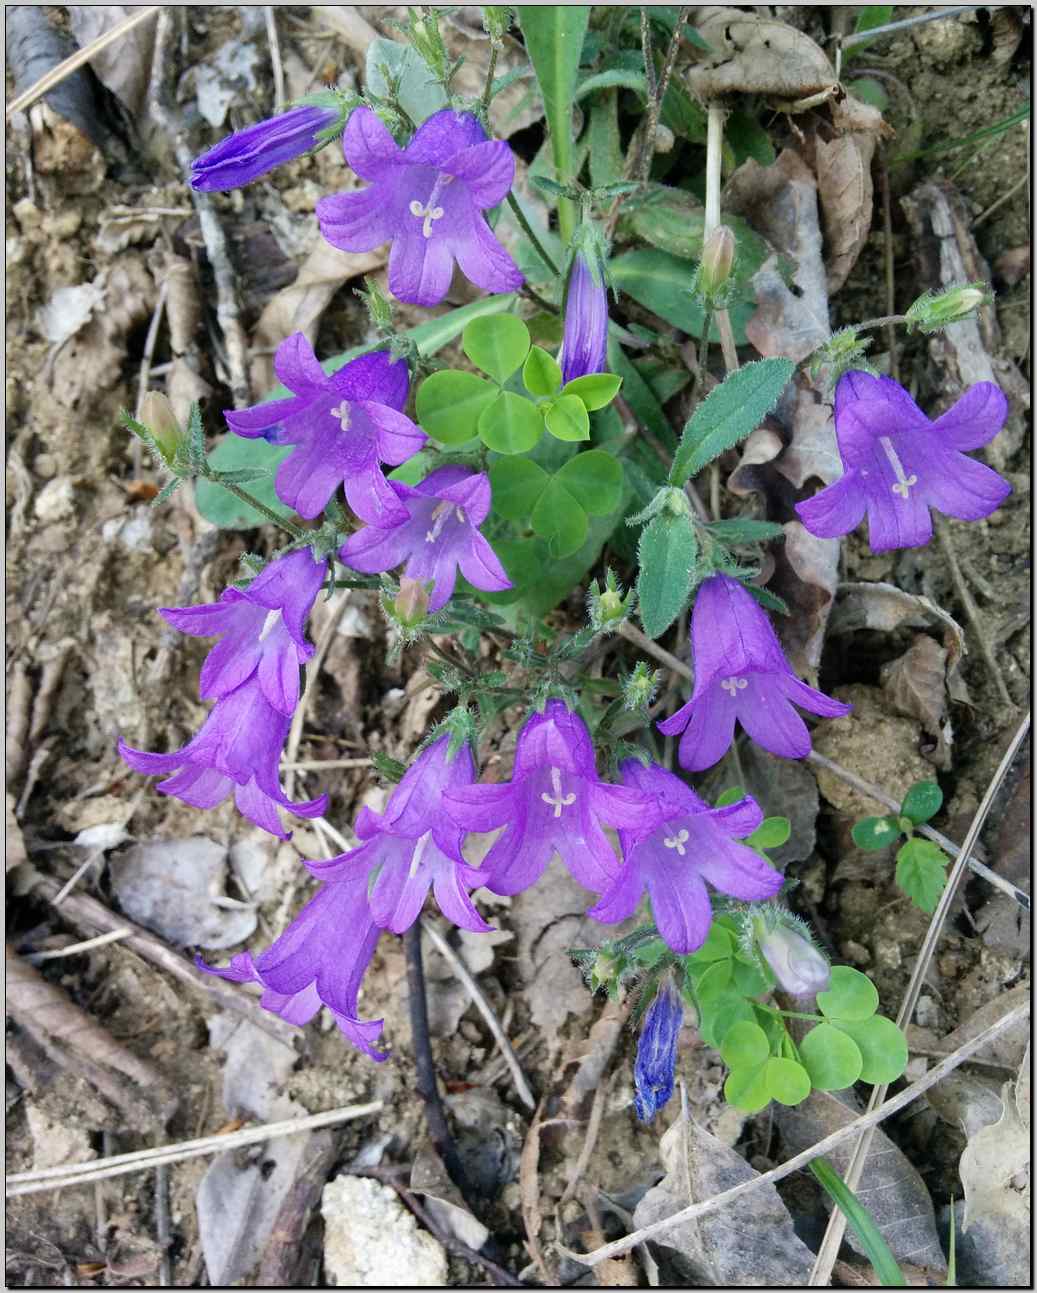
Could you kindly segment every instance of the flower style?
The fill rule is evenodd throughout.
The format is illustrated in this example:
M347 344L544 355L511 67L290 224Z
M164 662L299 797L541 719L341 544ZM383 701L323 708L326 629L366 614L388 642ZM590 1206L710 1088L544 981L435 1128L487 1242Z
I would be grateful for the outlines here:
M278 765L292 717L274 707L266 698L258 669L243 683L219 699L194 738L183 748L166 754L140 751L119 740L118 752L131 767L145 775L174 773L156 787L161 793L173 795L201 810L214 808L233 791L238 810L258 826L283 840L290 837L279 824L278 805L304 817L321 816L327 805L327 795L305 802L290 802L280 787Z
M585 375L607 371L608 305L608 289L600 272L581 249L574 254L566 293L563 341L560 357L563 384Z
M699 585L691 620L692 651L695 679L692 698L670 718L656 725L667 735L683 734L678 751L681 766L695 772L715 764L731 746L736 718L756 744L781 757L803 758L812 750L809 731L793 704L824 717L839 717L851 712L852 706L833 700L795 677L765 612L738 581L717 573Z
M341 116L341 109L334 100L324 104L301 105L230 135L192 162L190 179L191 187L197 191L221 191L242 187L285 162L302 155L317 146L319 133L329 130Z
M870 546L874 552L925 545L933 534L931 508L962 520L981 520L999 507L1012 488L997 472L963 453L986 444L1000 431L1007 413L1007 399L993 383L981 382L970 387L947 412L931 422L897 381L853 370L840 377L835 396L836 434L844 475L795 508L807 530L820 537L838 537L856 528L867 512Z
M619 832L625 860L613 885L587 914L606 923L615 923L633 914L647 888L658 933L672 950L682 956L695 951L705 942L712 919L712 909L704 881L730 896L746 901L772 898L782 886L782 876L752 849L735 841L749 835L759 826L764 816L755 800L748 796L726 807L711 809L683 780L654 763L646 767L634 758L624 762L620 769L623 782L650 797L656 809L638 828Z
M679 1034L683 1023L684 1007L680 994L670 978L666 978L645 1016L634 1065L635 1093L635 1109L639 1120L646 1123L652 1121L655 1115L670 1099L674 1085Z
M445 735L421 752L394 792L383 815L363 807L353 828L363 845L326 861L305 863L312 874L335 885L359 875L373 875L368 901L371 917L376 925L402 935L417 919L430 887L444 916L458 926L477 932L488 932L493 928L483 920L468 897L468 890L485 882L483 871L467 864L460 849L464 833L442 811L443 796L474 781L475 767L467 742L454 757L449 753L450 735Z
M485 858L486 886L496 894L513 895L535 883L557 851L577 882L599 893L614 883L619 867L615 854L600 825L631 828L639 824L650 801L639 791L598 781L593 744L584 722L559 700L550 700L542 713L532 713L519 735L511 783L457 787L443 794L446 809L462 827L481 832L507 826Z
M387 1056L374 1048L384 1021L362 1021L357 1017L359 988L381 933L371 916L367 902L368 869L359 868L349 877L323 886L271 947L254 957L248 952L236 954L226 968L211 967L198 957L196 964L207 972L235 982L256 982L263 987L260 1006L297 1027L306 1024L324 1004L330 1009L340 1030L348 1040L378 1062Z
M272 401L241 410L225 411L225 419L233 432L247 438L263 438L274 444L299 446L278 469L275 486L278 497L301 516L311 520L321 512L341 483L351 509L366 522L385 525L403 522L409 517L379 467L383 463L399 466L413 456L426 442L426 434L401 412L408 394L408 366L382 350L357 357L330 376L325 374L305 336L298 331L279 345L273 364L279 380L294 393L292 398Z
M458 570L475 587L489 591L499 591L513 587L502 565L478 528L488 516L492 495L487 475L471 473L463 467L447 466L433 472L415 488L394 481L390 485L409 519L392 527L369 525L354 533L340 549L341 560L355 570L366 573L384 572L406 561L404 577L418 581L433 581L428 613L439 611L452 596Z
M512 292L522 285L523 276L491 231L482 212L502 202L512 186L515 160L506 142L489 139L473 115L445 108L426 119L403 150L371 109L359 107L351 114L342 139L346 161L359 177L371 182L366 189L324 197L315 206L322 234L335 247L354 252L368 251L390 240L389 288L399 300L424 306L437 305L449 290L455 260L469 280L489 292Z

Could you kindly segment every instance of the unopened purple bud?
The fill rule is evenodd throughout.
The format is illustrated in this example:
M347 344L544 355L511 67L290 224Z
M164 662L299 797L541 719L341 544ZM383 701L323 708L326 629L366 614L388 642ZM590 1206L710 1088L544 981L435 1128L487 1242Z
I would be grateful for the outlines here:
M671 1097L674 1086L678 1039L684 1016L684 1006L682 998L671 980L666 979L645 1016L636 1056L634 1069L635 1087L635 1108L640 1121L648 1123Z
M831 969L826 958L803 934L784 926L779 926L767 933L760 941L760 950L784 990L796 997L811 997L829 987Z
M193 162L190 180L192 188L199 191L224 191L244 186L281 164L305 154L322 142L316 137L344 118L342 101L330 91L326 102L301 105L228 136Z
M561 362L563 382L567 383L581 376L607 371L608 295L604 279L597 267L593 266L582 250L578 250L573 259L566 292L564 329Z

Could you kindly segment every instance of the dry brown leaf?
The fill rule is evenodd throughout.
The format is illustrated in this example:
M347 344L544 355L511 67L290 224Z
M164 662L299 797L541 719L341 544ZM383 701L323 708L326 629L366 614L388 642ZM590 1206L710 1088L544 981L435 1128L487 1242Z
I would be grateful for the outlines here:
M829 142L818 137L816 144L816 158L818 191L823 213L827 248L828 292L833 295L844 284L867 240L871 227L873 208L873 190L871 167L875 146L875 135L856 131L838 136Z
M703 102L731 93L763 94L784 100L794 100L824 92L833 92L837 84L834 69L821 48L805 34L782 22L753 15L729 6L702 6L693 12L689 20L710 47L710 52L695 50L696 63L687 69L685 75L692 92Z
M771 465L784 448L784 441L770 418L766 419L763 424L752 432L744 443L739 462L726 481L726 487L738 497L747 497L750 493L758 492L767 495L770 491L768 486L775 470Z
M819 394L802 373L798 375L780 405L792 431L791 441L775 461L775 468L799 490L810 479L815 478L827 485L840 478L843 470L835 434L833 405Z
M903 655L883 666L880 675L881 685L895 712L919 719L925 730L938 744L929 756L936 766L946 771L951 767L950 747L951 741L950 723L944 724L946 689L945 683L947 651L932 638L924 634L917 634L910 647Z
M156 13L98 52L90 61L90 65L100 80L123 104L132 115L137 116L145 107L157 18ZM70 27L81 49L119 24L135 11L135 5L69 5L66 10Z
M541 1100L527 1133L520 1156L519 1181L521 1208L526 1235L526 1246L538 1270L549 1287L554 1281L554 1277L547 1265L539 1239L543 1218L540 1206L540 1181L539 1177L540 1135L547 1098Z
M840 95L833 97L829 104L833 127L840 132L855 131L871 133L890 138L896 133L884 119L880 110L845 91Z
M6 819L5 842L5 872L28 860L23 835L15 814L15 797L7 791L5 815Z
M775 570L767 586L790 605L791 615L776 617L779 635L794 671L816 685L826 629L838 582L840 540L820 538L812 534L797 520L785 523L785 542L775 547Z
M254 356L250 366L250 379L253 390L266 391L274 385L273 352L286 337L301 331L311 343L315 342L321 316L333 296L344 283L380 268L387 261L388 247L371 252L356 253L341 251L319 237L303 264L295 281L271 299L259 319L252 338ZM265 354L254 354L258 350L270 350Z

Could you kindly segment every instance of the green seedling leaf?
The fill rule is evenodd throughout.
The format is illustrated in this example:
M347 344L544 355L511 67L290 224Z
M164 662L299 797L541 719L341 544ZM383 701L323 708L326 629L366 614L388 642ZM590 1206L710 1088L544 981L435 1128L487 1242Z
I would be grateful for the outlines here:
M546 397L554 395L561 385L562 379L561 369L555 359L545 350L535 344L530 350L523 367L523 382L527 391L534 396Z
M535 446L543 432L543 421L534 405L527 399L516 393L505 391L498 394L493 402L484 409L479 418L478 425L479 436L487 447L501 454L518 454L527 452Z
M662 511L652 519L642 533L638 550L639 572L637 586L639 612L645 632L652 640L660 637L676 619L686 605L697 558L697 538L689 517Z
M737 545L768 541L773 538L783 538L785 534L784 526L776 523L751 519L734 518L711 523L708 527L710 534L725 544Z
M945 868L949 859L936 844L929 840L920 838L912 838L904 843L897 853L895 877L897 884L916 906L930 914L936 909L946 881Z
M473 364L502 384L521 368L531 347L529 332L522 320L511 314L502 314L476 319L467 325L462 335L462 349Z
M814 1087L821 1090L841 1090L853 1084L860 1076L863 1065L862 1055L852 1038L831 1023L821 1023L808 1032L799 1046L801 1060Z
M548 481L533 510L530 519L533 530L547 543L550 556L558 558L569 556L580 548L586 539L589 524L586 512L556 475Z
M732 1069L725 1082L724 1091L726 1101L744 1113L755 1113L765 1108L771 1098L765 1064L749 1068ZM737 1024L733 1028L741 1026Z
M764 1077L770 1098L786 1106L794 1106L802 1102L811 1092L811 1080L803 1065L792 1059L780 1057L770 1057L764 1066Z
M937 783L929 781L922 781L914 784L909 788L901 806L901 814L911 820L916 825L920 825L930 820L939 810L943 801L943 793Z
M832 967L829 989L818 993L816 997L818 1007L828 1019L838 1021L863 1021L874 1015L879 1003L878 991L867 976L849 967L837 965Z
M590 422L588 413L582 401L575 395L562 394L553 403L546 413L545 420L547 430L557 439L568 442L584 441L590 439Z
M293 450L293 446L275 446L262 439L247 439L228 433L217 440L207 459L209 467L216 471L233 472L248 470L263 470L266 474L249 486L249 492L279 516L290 519L295 516L293 510L282 503L275 493L275 478L277 469ZM221 528L236 530L245 530L268 524L269 519L213 481L199 478L195 484L195 500L199 511L207 520Z
M568 460L556 475L556 479L563 484L579 505L592 516L609 516L619 508L623 493L623 472L621 464L611 455L601 450L582 451Z
M795 366L789 359L771 358L751 363L732 373L700 404L685 426L669 478L671 485L682 486L721 453L737 444L751 433L775 405L792 375Z
M752 835L744 841L747 845L757 850L780 847L787 842L791 834L791 824L789 818L776 816L766 818Z
M473 373L447 369L434 373L425 379L418 388L416 398L416 412L418 422L431 438L442 444L451 446L461 444L477 436L479 420L484 410L498 398L499 392L495 386Z
M850 1022L841 1019L837 1021L837 1027L854 1041L863 1058L860 1080L875 1084L885 1084L893 1081L904 1073L908 1060L907 1040L894 1022L883 1016L875 1015L862 1021Z
M643 99L647 98L647 89L644 73L631 69L615 68L589 76L579 84L575 97L577 101L594 92L617 88L629 89L640 95Z
M586 375L572 380L563 387L562 394L566 396L575 396L579 398L588 412L596 411L609 405L615 397L623 383L623 378L613 374L602 373Z
M851 834L855 844L864 851L876 851L889 847L900 838L901 833L895 817L884 816L882 817L867 817L854 824Z
M809 1164L811 1171L836 1205L845 1215L848 1223L855 1232L865 1254L871 1262L882 1286L904 1287L907 1283L886 1241L870 1213L846 1184L826 1158L818 1157Z
M522 457L506 457L495 460L489 471L494 511L500 516L508 520L527 521L550 479L549 474L531 459Z
M743 786L735 786L727 789L720 794L714 803L717 808L728 806L737 802L746 796L746 792Z

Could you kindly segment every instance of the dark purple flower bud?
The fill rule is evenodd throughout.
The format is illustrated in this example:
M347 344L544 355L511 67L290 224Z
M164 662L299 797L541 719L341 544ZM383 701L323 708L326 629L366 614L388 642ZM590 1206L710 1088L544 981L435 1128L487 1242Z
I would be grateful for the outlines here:
M930 508L962 520L978 520L994 512L1011 492L1011 486L994 470L964 453L988 443L999 433L1008 412L1007 398L993 382L974 383L947 412L931 422L900 384L887 377L850 370L839 379L835 399L835 428L844 475L795 508L806 528L820 538L838 537L854 529L867 513L870 545L874 552L926 545L934 534Z
M655 1115L670 1099L674 1087L678 1039L684 1016L684 1006L681 995L668 977L661 986L655 999L646 1012L638 1045L634 1068L635 1090L635 1109L639 1120L646 1123L652 1121Z
M598 267L580 249L573 257L566 294L563 342L560 356L563 384L582 376L607 371L608 305L607 287Z
M825 717L844 717L853 707L832 699L799 680L793 673L766 613L738 580L716 573L699 586L691 618L692 655L695 680L691 699L670 718L657 725L667 736L683 733L678 752L682 767L696 772L715 764L730 748L736 720L759 746L783 758L804 758L811 750L810 734L795 705Z
M225 411L225 419L236 435L298 446L278 470L274 489L281 501L308 520L318 516L341 484L352 511L369 524L396 525L410 519L379 464L400 465L419 451L426 441L425 433L401 412L407 398L409 377L407 365L382 350L359 356L328 377L324 372L304 334L299 331L280 343L273 362L278 379L294 394L292 398L267 402L247 409Z
M431 596L426 605L430 614L438 611L448 602L453 592L458 571L476 588L498 592L513 587L502 565L479 529L490 511L491 491L488 476L457 466L445 466L433 472L414 489L398 481L389 484L409 518L391 527L368 525L354 533L340 549L341 560L353 569L365 573L382 573L406 562L404 579L434 583Z
M318 145L317 133L330 129L342 115L342 108L334 100L325 106L312 104L294 107L283 113L230 135L193 162L190 180L193 189L203 191L221 191L242 187L281 164L306 153Z
M331 245L353 252L369 251L391 240L388 281L390 290L401 301L429 307L441 301L450 287L455 261L468 279L488 292L511 292L520 288L524 278L489 226L482 212L503 202L514 179L514 156L505 141L489 139L474 115L446 108L428 117L402 151L374 112L363 106L352 113L344 133L343 148L347 164L370 185L364 189L325 197L315 207L323 236Z

